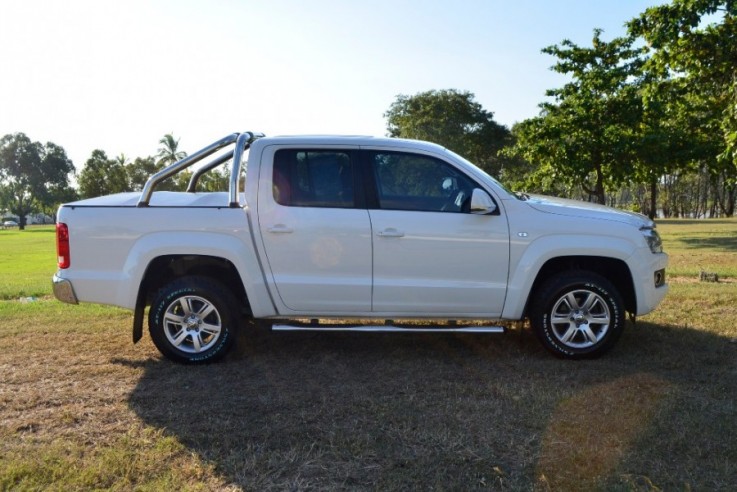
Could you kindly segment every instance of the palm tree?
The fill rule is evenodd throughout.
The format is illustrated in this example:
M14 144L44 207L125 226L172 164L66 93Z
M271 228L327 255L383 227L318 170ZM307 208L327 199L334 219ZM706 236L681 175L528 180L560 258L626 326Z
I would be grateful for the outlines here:
M186 152L178 150L179 140L174 138L173 134L165 134L159 141L160 146L157 155L158 159L157 163L160 164L167 165L175 162L187 156Z
M128 164L128 160L127 155L126 157L124 153L122 153L114 159L115 164L124 167Z

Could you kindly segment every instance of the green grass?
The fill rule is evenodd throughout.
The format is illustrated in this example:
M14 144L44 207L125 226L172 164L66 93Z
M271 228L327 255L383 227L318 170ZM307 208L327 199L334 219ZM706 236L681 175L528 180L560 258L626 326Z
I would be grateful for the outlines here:
M148 428L134 428L105 445L92 447L81 443L62 439L54 440L43 446L38 453L28 456L23 449L13 450L4 455L0 478L0 490L56 490L60 491L105 489L122 490L211 490L206 483L193 484L205 473L213 474L199 459L189 454L181 443L159 431ZM142 484L140 477L148 477ZM160 466L166 462L166 469Z
M671 257L668 271L670 275L696 277L702 271L717 273L721 276L737 277L737 219L698 220L669 219L657 221L657 228L663 238L666 251Z
M628 327L614 351L598 361L564 362L547 355L527 328L517 328L505 336L337 334L263 334L252 328L239 340L238 349L221 364L199 367L179 366L161 358L147 336L137 345L131 345L131 312L95 305L68 306L49 298L48 281L55 268L53 232L0 231L0 284L4 290L0 308L0 490L301 490L305 489L400 490L426 489L559 490L733 490L737 479L736 401L737 375L737 257L734 243L737 219L713 221L661 221L658 226L671 257L671 291L659 309ZM697 281L700 269L717 272L725 281L710 284ZM31 280L10 279L6 264L24 265L33 272L13 271ZM17 300L29 295L42 296L32 303Z
M29 226L24 230L12 229L0 230L0 299L17 299L23 297L51 295L51 278L56 270L56 255L55 232L54 226Z

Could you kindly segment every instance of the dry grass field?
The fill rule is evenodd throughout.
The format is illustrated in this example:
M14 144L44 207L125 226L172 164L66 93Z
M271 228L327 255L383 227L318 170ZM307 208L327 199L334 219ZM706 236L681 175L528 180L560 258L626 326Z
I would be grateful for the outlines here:
M130 340L131 313L99 306L66 306L50 298L48 280L55 267L52 230L0 231L0 473L0 490L303 490L307 489L398 490L417 489L574 490L734 490L737 480L737 220L663 221L659 226L671 259L671 293L656 312L629 325L614 351L599 360L574 362L555 359L542 349L527 328L518 325L505 335L270 334L252 327L240 338L238 350L222 363L203 367L182 367L161 358L147 337L135 347ZM720 283L698 282L700 270L720 273Z

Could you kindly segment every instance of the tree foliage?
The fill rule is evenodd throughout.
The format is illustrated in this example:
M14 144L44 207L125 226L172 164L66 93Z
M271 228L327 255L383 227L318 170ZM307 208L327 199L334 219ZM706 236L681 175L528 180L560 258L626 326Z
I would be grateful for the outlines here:
M469 91L449 90L432 90L416 94L412 96L399 95L384 115L387 120L388 134L393 137L416 139L434 142L462 155L491 173L498 174L503 164L498 155L499 150L509 141L510 133L506 127L493 121L493 113L486 110L475 100L475 96Z
M515 145L504 153L526 159L535 169L526 176L525 184L534 190L570 195L579 189L601 203L628 203L654 218L655 214L734 215L737 190L737 4L732 0L674 0L669 4L650 8L628 23L629 37L603 42L600 30L595 30L591 48L582 48L567 40L542 50L558 59L552 69L569 76L571 80L561 88L546 91L553 100L542 104L540 115L514 126ZM691 190L693 197L674 197L675 190ZM697 181L698 186L683 185Z
M694 130L688 137L689 143L696 151L693 161L700 167L708 169L714 179L724 181L731 202L725 210L728 215L734 214L734 198L737 181L737 2L730 0L674 0L669 4L650 8L627 24L631 33L644 39L653 50L645 68L647 72L660 79L664 79L681 87L680 97L673 101L686 121L681 128ZM657 85L648 92L657 93ZM671 115L679 112L671 109Z
M164 166L175 162L187 156L187 153L179 150L179 139L175 139L172 133L168 134L165 134L159 141L160 146L156 157L158 158L157 164Z
M124 153L113 159L109 158L103 150L98 149L93 151L79 176L79 190L82 197L86 198L130 191L141 191L149 178L170 164L187 156L186 152L179 150L179 140L174 138L173 134L166 134L159 141L160 146L156 156L140 157L135 158L131 163ZM184 190L191 174L181 173L159 183L156 189L160 191Z
M97 149L92 152L90 157L86 162L78 178L79 188L80 195L84 198L88 198L123 192L131 190L129 179L125 163L118 159L109 159L103 150Z
M26 226L26 215L38 210L49 210L55 208L59 199L70 195L69 175L74 172L74 167L63 148L53 143L49 142L44 145L39 142L34 142L23 133L7 134L0 141L0 205L19 217L19 225L22 230Z
M542 103L539 116L523 122L515 128L516 145L506 153L540 164L540 168L533 176L539 183L551 179L568 191L573 187L579 186L599 203L606 203L606 189L625 183L636 160L637 126L642 114L641 102L636 88L631 82L642 64L642 50L634 48L632 39L618 38L606 43L601 37L602 31L595 29L591 47L581 47L568 40L542 50L558 59L552 70L568 75L571 80L560 88L548 90L545 94L553 100Z
M146 157L138 157L131 163L126 166L131 191L141 191L149 178L156 173L162 170L165 166L163 162L159 161L157 162L156 158L152 156ZM186 183L182 183L180 178L181 174L167 179L157 185L156 189L160 191L167 191L182 190L186 188Z

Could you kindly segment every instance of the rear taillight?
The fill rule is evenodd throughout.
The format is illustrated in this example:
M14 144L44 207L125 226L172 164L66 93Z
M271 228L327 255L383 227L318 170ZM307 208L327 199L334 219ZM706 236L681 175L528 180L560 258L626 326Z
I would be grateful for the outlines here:
M57 251L58 267L61 269L65 269L70 267L70 256L69 237L69 233L67 225L63 223L57 223L56 226Z

